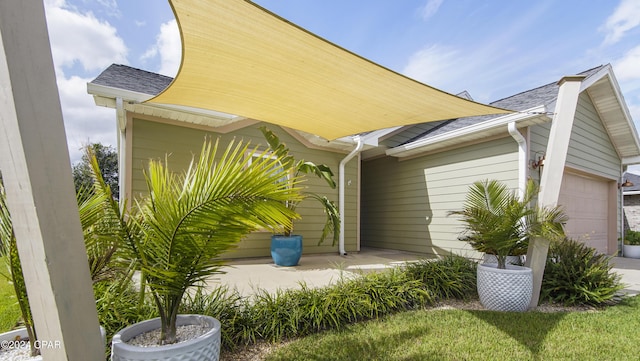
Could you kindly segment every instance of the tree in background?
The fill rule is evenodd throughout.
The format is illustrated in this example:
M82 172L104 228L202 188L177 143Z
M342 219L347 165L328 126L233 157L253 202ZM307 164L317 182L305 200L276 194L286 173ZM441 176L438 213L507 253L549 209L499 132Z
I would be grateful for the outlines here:
M111 188L111 192L115 199L119 197L118 174L118 156L116 150L111 146L106 146L100 143L91 143L84 148L91 148L92 153L96 158L104 180L107 185ZM78 194L83 187L93 187L94 181L92 177L92 172L90 162L87 155L87 152L83 152L83 155L80 161L72 166L72 170L76 192Z

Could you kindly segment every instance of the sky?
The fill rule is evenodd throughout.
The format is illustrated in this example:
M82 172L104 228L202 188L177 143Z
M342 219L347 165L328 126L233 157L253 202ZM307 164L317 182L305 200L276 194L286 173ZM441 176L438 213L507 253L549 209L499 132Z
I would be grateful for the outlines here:
M500 0L254 0L257 4L302 27L342 47L381 65L452 94L468 91L475 101L487 103L558 80L563 76L575 74L602 64L611 64L635 124L640 130L640 0L538 0L524 1ZM45 9L71 161L76 162L80 159L82 146L94 142L116 146L115 110L96 106L85 86L113 62L170 76L176 75L181 60L181 46L178 26L167 0L45 0Z

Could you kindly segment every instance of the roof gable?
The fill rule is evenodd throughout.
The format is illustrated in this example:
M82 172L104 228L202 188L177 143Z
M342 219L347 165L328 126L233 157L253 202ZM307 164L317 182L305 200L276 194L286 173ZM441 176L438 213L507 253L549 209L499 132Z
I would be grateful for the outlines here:
M93 80L90 84L100 85L140 93L151 95L157 95L170 84L173 78L159 74L127 66L126 65L112 64Z

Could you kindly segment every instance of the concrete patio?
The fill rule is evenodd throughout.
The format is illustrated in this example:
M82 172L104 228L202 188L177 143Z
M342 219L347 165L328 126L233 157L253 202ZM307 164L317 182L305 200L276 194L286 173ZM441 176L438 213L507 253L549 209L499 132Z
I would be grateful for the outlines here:
M209 287L216 287L221 284L237 288L240 293L245 296L251 295L258 288L273 292L279 289L301 288L300 284L304 283L311 287L318 287L327 285L338 280L342 277L349 277L364 272L368 272L397 266L405 263L424 259L426 255L390 250L365 248L358 252L350 253L344 257L337 254L303 255L299 265L294 267L280 267L275 265L270 258L263 258L239 260L232 261L224 270L226 274L218 276L213 282L209 283ZM625 286L624 292L628 294L640 294L640 259L635 259L616 257L613 260L615 272L619 273Z

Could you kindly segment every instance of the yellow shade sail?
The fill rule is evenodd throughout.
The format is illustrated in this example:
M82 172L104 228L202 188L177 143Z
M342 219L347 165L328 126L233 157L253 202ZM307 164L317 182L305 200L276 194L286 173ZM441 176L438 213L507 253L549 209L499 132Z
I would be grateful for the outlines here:
M416 81L374 63L325 40L287 21L249 1L239 0L170 0L180 28L183 50L180 70L170 86L148 102L187 106L223 112L276 124L321 136L329 140L373 130L432 121L487 114L507 113L508 111L462 99Z

